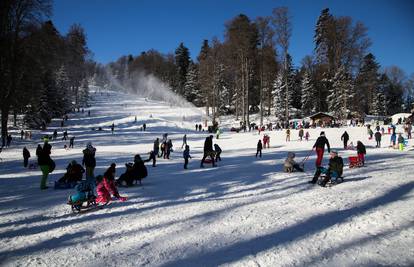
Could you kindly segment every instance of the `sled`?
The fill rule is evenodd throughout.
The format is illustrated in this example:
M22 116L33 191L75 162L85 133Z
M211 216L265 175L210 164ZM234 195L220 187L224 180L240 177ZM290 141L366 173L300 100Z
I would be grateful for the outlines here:
M88 211L100 208L107 205L109 202L104 203L99 205L99 204L96 203L96 196L95 196L91 194L85 199L74 202L71 201L70 196L67 203L67 204L71 206L71 209L74 214L79 214L79 213Z
M349 158L348 156L349 164L349 168L351 168L362 167L363 165L362 161L357 157L359 156L350 156Z

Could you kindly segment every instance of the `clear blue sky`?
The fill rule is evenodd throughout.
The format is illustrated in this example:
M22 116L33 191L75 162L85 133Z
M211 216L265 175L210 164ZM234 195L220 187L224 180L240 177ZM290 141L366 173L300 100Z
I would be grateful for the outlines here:
M400 67L408 74L414 73L414 0L266 0L135 0L54 0L53 21L60 32L65 35L72 23L79 23L85 28L88 40L88 46L94 54L94 59L99 62L106 63L113 61L122 55L130 54L135 55L152 48L164 53L173 52L181 41L190 49L191 57L195 59L199 52L202 41L216 36L222 39L224 31L224 23L240 13L246 14L252 19L258 16L270 15L273 8L280 6L287 6L292 16L293 29L290 50L294 63L298 66L305 55L312 53L314 47L313 40L314 28L321 10L326 7L330 8L332 14L336 16L350 16L355 20L362 21L368 28L368 33L373 43L370 50L377 58L382 67L396 65Z

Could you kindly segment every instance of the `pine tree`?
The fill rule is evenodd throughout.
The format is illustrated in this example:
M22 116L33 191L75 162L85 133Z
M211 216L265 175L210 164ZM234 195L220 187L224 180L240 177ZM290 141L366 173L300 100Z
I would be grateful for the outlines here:
M85 78L82 82L82 84L80 90L80 106L83 107L87 107L88 103L89 95L89 88L88 83L86 79Z
M305 116L311 115L312 113L316 112L316 93L315 88L310 78L308 71L305 71L302 81L301 85L302 93L301 101L302 107L301 106L302 111L302 115Z
M354 96L352 80L349 75L346 71L344 66L341 66L336 73L333 79L333 84L327 99L329 111L333 113L336 116L341 119L345 119L351 110L350 111L351 102Z
M185 47L183 43L180 43L179 47L175 50L175 60L177 68L178 73L178 87L175 91L181 95L185 94L184 93L184 87L186 79L186 77L190 63L190 55L189 51L187 47Z
M374 109L375 94L376 94L379 81L379 65L376 61L374 56L370 53L364 57L363 63L358 74L356 81L357 92L358 98L355 99L355 104L359 109L359 113L365 113L370 114L374 112L375 108Z
M194 105L199 106L202 102L202 97L198 80L199 75L198 74L198 70L196 65L194 64L190 64L189 69L186 76L186 81L184 87L184 96L187 100L188 101L193 103Z
M70 87L69 78L66 69L64 65L63 64L55 74L56 85L56 89L57 95L60 100L60 104L57 110L59 113L59 115L62 115L71 109Z
M273 103L275 110L275 116L280 120L284 121L285 115L285 93L286 93L283 86L284 82L283 81L283 74L279 73L273 85L273 89L272 93L273 99Z

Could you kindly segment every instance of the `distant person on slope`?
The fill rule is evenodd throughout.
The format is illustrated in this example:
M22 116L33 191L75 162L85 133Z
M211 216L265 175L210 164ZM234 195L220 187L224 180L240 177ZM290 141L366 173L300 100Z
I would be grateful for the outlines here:
M42 172L42 177L40 187L41 191L42 190L49 188L46 186L48 175L51 171L52 172L55 167L55 163L53 161L50 156L52 146L49 144L47 139L46 138L43 146L44 147L39 150L40 144L38 147L37 152L38 160L38 164Z
M347 132L345 131L341 137L341 141L342 140L344 145L344 149L347 149L349 138L349 136Z
M190 149L188 145L187 146L186 144L185 149L183 152L183 157L185 162L184 163L184 169L187 169L188 164L189 160L190 157L190 159L192 158L190 154Z
M374 136L376 141L376 148L380 148L381 146L381 141L382 135L380 131L377 131Z
M26 145L23 149L23 153L24 165L25 169L28 165L28 163L30 156L31 156L29 151L26 147Z
M330 145L328 140L325 136L325 135L324 131L322 131L316 141L313 147L314 148L316 149L317 158L316 161L316 167L321 167L322 162L323 158L324 150L326 144L328 151L329 154L330 152Z
M159 157L160 157L159 152L159 146L160 146L159 142L159 138L156 138L155 142L154 140L153 150L156 156Z
M187 135L185 134L184 133L182 147L180 148L182 148L187 145Z
M259 138L258 144L257 142L257 146L256 159L259 153L259 155L260 159L262 156L262 151L263 147L262 142Z
M359 161L363 164L361 165L364 166L365 161L366 149L365 145L360 141L357 141L357 148L356 146Z

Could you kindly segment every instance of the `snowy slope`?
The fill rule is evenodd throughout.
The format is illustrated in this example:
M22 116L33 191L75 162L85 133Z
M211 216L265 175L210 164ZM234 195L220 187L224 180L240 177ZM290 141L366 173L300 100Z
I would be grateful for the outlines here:
M198 109L174 107L161 102L147 100L124 94L111 92L94 96L90 118L84 113L71 114L67 128L70 136L75 133L75 149L64 150L62 141L53 142L52 158L57 162L57 169L49 178L49 185L62 176L67 163L73 159L81 161L83 148L89 140L97 147L97 167L95 174L103 173L111 162L117 162L117 176L125 171L124 163L133 160L134 154L139 153L145 158L152 147L153 140L167 131L175 144L171 160L159 160L156 169L148 165L149 177L144 180L142 187L120 188L120 194L129 197L127 202L113 202L103 209L74 216L65 201L72 190L39 190L40 170L28 171L22 168L21 148L28 145L34 162L36 142L18 141L18 148L5 149L0 155L4 159L0 164L0 266L190 266L409 266L414 264L414 155L412 150L401 152L388 148L388 136L384 137L383 148L375 149L374 141L368 141L365 128L347 128L352 141L362 140L367 146L367 167L355 169L345 168L346 183L330 188L323 188L307 184L313 173L314 153L306 164L306 173L282 173L282 165L287 151L296 151L298 161L308 154L321 129L310 129L311 141L296 141L297 131L292 131L292 142L285 142L284 132L269 132L271 148L265 150L261 160L254 157L258 135L254 133L224 133L219 140L214 139L223 149L222 160L215 169L206 164L204 169L199 168L205 134L193 131L195 123L201 123L203 116ZM344 129L325 129L327 137L344 158L356 152L342 151L340 137ZM187 133L192 156L188 170L183 170L181 143L183 133ZM51 134L60 121L54 121L46 133ZM148 125L148 132L138 131L144 122ZM114 122L116 126L114 135L110 133L109 126ZM105 129L101 132L90 130L100 126ZM136 115L139 122L133 123ZM228 126L233 122L223 121Z

